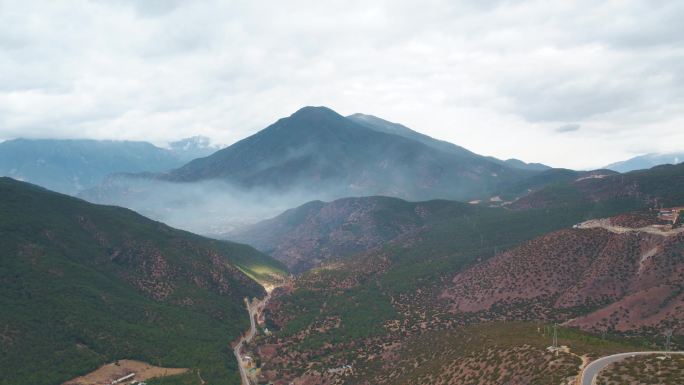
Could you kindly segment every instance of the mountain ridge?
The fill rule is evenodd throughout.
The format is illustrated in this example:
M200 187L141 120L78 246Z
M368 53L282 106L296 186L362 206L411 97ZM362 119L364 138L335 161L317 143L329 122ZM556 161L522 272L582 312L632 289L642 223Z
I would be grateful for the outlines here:
M517 159L513 159L501 160L494 157L479 155L471 151L450 142L437 139L413 130L399 123L391 122L375 116L361 113L350 114L347 118L373 129L377 131L394 134L418 141L438 150L482 158L496 163L519 169L533 171L542 171L552 168L540 163L526 163Z
M439 200L420 202L409 202L396 198L376 196L357 198L344 198L329 202L313 201L286 211L275 217L224 235L223 237L248 244L284 263L296 274L302 272L332 258L341 258L377 247L407 233L418 230L453 213L475 209L465 203Z
M676 253L684 242L683 234L659 235L643 232L619 233L601 228L562 229L532 240L456 275L441 295L455 312L474 313L481 312L484 318L520 320L523 311L528 313L523 317L551 318L554 311L561 314L575 308L581 308L567 324L595 331L607 329L620 332L636 332L643 328L660 329L668 325L682 334L684 314L681 309L684 272L681 255ZM629 312L625 313L619 310L629 302Z
M613 163L606 166L604 168L623 173L632 171L652 168L658 165L669 164L675 165L684 162L684 152L674 152L672 153L652 153L641 155L625 160Z
M22 138L9 140L0 143L0 175L7 176L41 185L52 190L74 195L83 190L97 186L107 176L114 173L159 172L177 167L197 156L208 155L215 149L208 144L206 138L194 137L171 143L168 149L155 146L149 142L82 139L26 139Z
M684 192L681 188L684 183L684 164L677 165L664 165L656 166L650 169L633 171L623 174L608 170L604 173L600 170L586 174L578 178L565 178L557 183L550 184L516 200L509 207L518 209L541 208L566 205L581 202L595 202L608 201L619 198L636 199L640 200L650 207L662 205L676 205L684 200Z

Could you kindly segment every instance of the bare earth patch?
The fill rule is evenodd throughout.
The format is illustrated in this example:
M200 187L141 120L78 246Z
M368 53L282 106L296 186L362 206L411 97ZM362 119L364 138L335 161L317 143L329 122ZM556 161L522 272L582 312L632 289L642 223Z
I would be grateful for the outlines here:
M157 377L163 377L181 374L186 372L190 369L184 368L166 368L154 366L144 362L131 360L120 360L116 362L104 365L96 370L83 376L78 377L62 384L63 385L97 385L108 384L112 381L118 379L131 373L135 373L135 377L131 380L142 381Z

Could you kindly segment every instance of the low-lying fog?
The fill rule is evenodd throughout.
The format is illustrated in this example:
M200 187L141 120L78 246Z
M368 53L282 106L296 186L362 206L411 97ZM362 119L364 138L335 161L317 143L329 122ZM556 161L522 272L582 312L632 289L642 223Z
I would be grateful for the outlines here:
M273 217L288 209L295 207L312 200L330 200L344 196L344 193L324 190L308 191L299 190L286 192L276 191L261 188L249 190L233 186L223 181L208 181L188 183L180 183L117 175L111 177L99 187L82 192L79 197L94 203L116 205L128 208L148 217L165 223L173 227L217 238L226 238L226 234L240 227Z

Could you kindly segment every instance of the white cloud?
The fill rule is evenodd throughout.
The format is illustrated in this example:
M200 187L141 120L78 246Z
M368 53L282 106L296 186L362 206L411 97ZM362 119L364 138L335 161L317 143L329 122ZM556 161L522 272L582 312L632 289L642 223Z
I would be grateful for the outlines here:
M231 143L306 105L327 105L342 113L365 112L383 117L484 154L575 168L596 167L639 153L684 150L684 32L680 24L684 16L682 1L471 1L430 0L426 1L285 1L90 1L80 0L40 3L0 0L0 138L24 137L81 137L150 140L158 143L194 135L206 135L221 143ZM582 126L570 135L556 131L569 122Z

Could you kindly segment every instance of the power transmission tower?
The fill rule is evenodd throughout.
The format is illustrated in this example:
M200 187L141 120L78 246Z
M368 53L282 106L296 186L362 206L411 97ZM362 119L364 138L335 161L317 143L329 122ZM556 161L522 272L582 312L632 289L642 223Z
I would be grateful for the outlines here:
M552 344L553 348L558 348L557 330L557 326L559 326L555 323L554 322L553 329L553 342Z
M670 346L671 338L673 333L673 329L668 329L666 330L665 330L664 334L666 338L665 346L666 356L669 357L670 357L670 353L669 355L670 350Z

